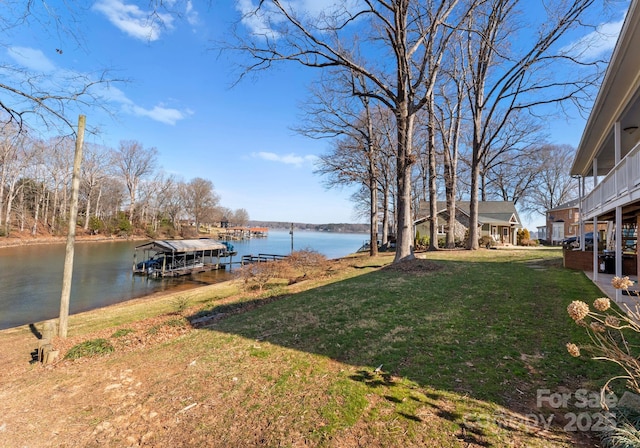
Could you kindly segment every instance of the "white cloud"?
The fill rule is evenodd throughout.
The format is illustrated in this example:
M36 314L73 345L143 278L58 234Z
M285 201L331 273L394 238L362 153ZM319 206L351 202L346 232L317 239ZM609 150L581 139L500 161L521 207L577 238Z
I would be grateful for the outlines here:
M134 105L131 109L135 115L148 117L156 121L171 125L175 125L179 121L186 118L188 115L192 115L192 111L181 111L177 109L160 106L156 106L151 109L147 109Z
M272 38L276 38L280 36L276 31L272 29L270 23L279 23L282 19L276 17L273 12L266 8L263 10L257 10L257 7L253 4L253 0L239 0L236 4L236 8L242 15L242 23L255 35L261 35L268 36Z
M30 70L38 72L47 73L55 71L56 67L44 54L41 50L25 47L14 46L7 49L8 56L22 66Z
M193 5L191 0L189 0L186 4L185 14L187 22L191 25L194 26L198 24L199 22L199 17L198 12L194 10Z
M279 33L273 29L273 25L277 25L283 22L283 17L269 3L265 2L259 9L255 4L255 0L238 0L236 3L236 8L242 15L242 23L255 35L263 35L272 38L279 38ZM280 2L287 11L292 11L298 16L303 16L318 17L323 13L329 11L352 11L359 7L361 0L283 0Z
M143 11L136 5L130 4L126 4L124 0L99 0L93 5L93 9L105 15L110 22L119 29L130 36L143 41L154 41L160 38L163 27L170 29L172 28L173 18L171 15L152 11Z
M189 116L193 115L193 111L187 109L182 111L178 109L165 107L161 104L149 109L135 104L131 99L127 97L125 93L117 87L111 85L109 86L102 86L102 91L99 92L100 96L106 101L120 104L124 113L137 116L150 118L156 121L174 126L179 121L185 119Z
M308 163L312 163L317 160L317 156L311 155L301 156L293 154L281 155L276 154L272 152L258 152L256 153L252 153L252 157L261 159L285 164L292 165L299 167L303 165L306 161Z
M582 60L588 61L593 60L614 48L624 22L624 16L620 20L601 24L592 32L563 48L562 50Z

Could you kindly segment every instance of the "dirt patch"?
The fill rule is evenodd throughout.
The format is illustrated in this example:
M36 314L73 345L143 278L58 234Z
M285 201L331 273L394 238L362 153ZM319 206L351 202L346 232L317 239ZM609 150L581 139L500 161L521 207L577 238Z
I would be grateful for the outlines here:
M146 319L117 327L104 329L90 334L63 339L56 337L53 341L54 349L59 350L62 359L72 347L88 340L95 339L107 339L117 352L127 352L144 349L148 347L174 339L191 331L191 326L186 318L179 315L165 315Z
M417 258L415 259L402 261L388 265L383 268L384 271L399 272L414 274L418 275L425 274L442 270L443 266L432 261Z

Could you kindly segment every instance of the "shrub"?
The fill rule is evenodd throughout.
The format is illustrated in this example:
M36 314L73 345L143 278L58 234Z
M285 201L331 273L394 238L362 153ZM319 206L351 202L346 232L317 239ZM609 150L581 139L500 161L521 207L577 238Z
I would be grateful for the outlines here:
M414 249L417 250L424 250L428 249L429 245L429 236L421 236L419 231L416 231L416 234L414 240Z
M517 232L517 245L526 246L531 245L530 243L531 239L530 236L530 232L526 228L524 229L518 229Z
M110 336L113 338L117 338L122 337L128 334L135 332L135 330L126 328L124 328L116 331Z
M489 248L496 245L495 241L490 237L492 236L485 235L481 237L478 239L479 246Z
M133 227L131 223L124 213L120 212L118 218L117 229L119 233L119 234L126 235L130 233L132 231Z
M300 272L303 277L314 276L323 274L327 272L329 268L329 264L326 257L318 252L310 249L301 250L292 252L286 261L294 270Z
M623 374L609 379L602 388L602 394L609 389L609 384L615 379L626 379L626 387L636 394L640 394L640 364L638 360L638 350L640 338L640 308L636 304L636 309L632 310L625 305L626 313L611 307L610 298L597 298L593 303L593 310L583 301L575 300L566 308L570 317L588 333L591 344L580 346L570 342L566 344L569 354L577 358L584 352L590 354L593 359L609 361L615 363L623 370ZM628 409L615 407L612 411L616 413L615 424L604 431L602 440L605 447L616 447L637 446L640 439L640 418L630 418ZM627 289L632 283L628 277L614 277L611 284L617 289ZM602 407L606 409L606 403L602 402Z
M89 340L76 345L69 350L65 356L65 359L76 359L87 356L105 355L114 351L114 347L105 339L99 338L97 339Z
M279 278L288 278L288 272L290 268L288 264L281 261L269 261L263 262L246 264L236 271L236 278L240 279L243 284L243 288L247 291L257 288L260 293L270 281Z
M187 309L189 302L187 298L182 296L177 296L176 298L172 299L172 304L175 309L175 314L181 314Z
M88 229L90 230L91 234L99 234L105 227L105 225L103 221L99 218L95 216L91 216L89 220L89 224Z

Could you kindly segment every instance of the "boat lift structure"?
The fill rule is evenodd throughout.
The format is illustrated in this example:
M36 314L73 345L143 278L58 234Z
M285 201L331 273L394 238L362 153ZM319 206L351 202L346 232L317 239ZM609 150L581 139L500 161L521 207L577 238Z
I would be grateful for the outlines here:
M187 275L225 268L226 263L230 265L231 261L223 263L221 259L236 255L232 245L228 243L209 238L174 240L156 240L136 247L134 252L133 273L156 278L161 277L173 277ZM142 261L138 261L138 251L143 251Z

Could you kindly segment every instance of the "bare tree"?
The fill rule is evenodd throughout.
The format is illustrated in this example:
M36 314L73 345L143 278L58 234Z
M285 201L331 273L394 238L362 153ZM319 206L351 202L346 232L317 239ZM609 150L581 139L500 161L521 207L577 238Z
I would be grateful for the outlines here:
M120 177L121 176L129 194L129 221L133 224L134 213L136 205L136 198L140 181L145 178L152 175L156 169L157 159L157 148L144 148L142 144L134 140L121 141L118 149L113 151L111 157L114 168Z
M363 89L366 83L361 75L348 73L342 78L338 72L335 77L322 83L322 88L313 90L315 101L306 104L307 118L305 125L298 130L304 135L312 137L342 137L339 152L343 153L347 148L364 153L364 158L344 156L349 159L361 159L362 168L356 166L351 178L329 157L320 158L320 169L315 172L326 174L334 170L338 171L337 176L329 178L328 186L363 182L370 194L366 202L369 206L370 238L370 256L376 256L378 252L377 237L378 227L377 168L378 148L373 115L381 115L380 108L372 105L372 99L366 96L355 97L350 94L357 89Z
M86 144L84 150L84 160L82 166L82 175L81 179L82 183L82 192L84 196L84 218L85 216L83 227L84 231L88 231L92 212L97 213L101 191L101 183L108 175L106 170L109 155L107 148L98 145Z
M536 176L536 182L530 189L524 209L526 213L535 213L545 217L547 210L554 208L576 198L578 194L578 183L570 177L569 170L575 154L575 149L569 145L546 145L536 150L537 162L541 167Z
M240 209L236 209L233 213L233 221L236 225L241 226L246 226L249 220L249 214L247 210L243 208L238 208Z
M211 219L215 208L219 202L219 198L215 193L212 181L197 177L187 183L185 186L183 199L186 211L194 219L195 223L196 232L199 232L200 224L208 219Z
M12 173L16 170L17 158L17 152L21 141L26 135L20 135L16 126L9 125L5 125L0 128L0 225L1 227L5 216L5 208L6 204L5 195L5 191L9 182L9 177L15 175Z
M185 211L184 203L182 199L185 182L174 181L167 185L168 188L164 191L165 199L164 210L170 219L174 229L178 232L181 232L181 219Z
M546 15L537 28L528 36L520 36L518 45L510 45L525 30L517 26L516 19L520 0L485 0L477 4L474 14L470 16L467 31L467 88L472 121L471 160L470 222L468 249L478 249L478 204L480 185L480 172L486 155L496 143L511 115L518 112L531 113L538 106L561 103L571 101L579 106L585 101L589 101L590 90L600 75L596 61L585 61L567 51L556 49L558 39L569 30L584 25L580 22L594 0L554 1L547 2L538 10Z
M455 231L458 176L458 166L460 147L460 137L463 126L463 112L465 95L464 82L464 77L461 72L462 68L459 63L460 57L455 53L456 45L451 57L450 69L445 70L445 80L440 85L438 100L434 106L434 117L443 155L443 175L446 204L448 212L446 243L446 248L455 248Z
M32 129L51 128L56 129L64 134L75 133L75 114L85 109L91 110L98 107L109 112L109 106L104 93L111 83L125 81L111 76L108 70L104 69L97 73L84 73L57 67L55 59L68 47L82 47L83 40L77 24L82 23L81 13L86 10L86 4L72 0L62 2L26 1L7 0L3 2L0 23L0 44L14 62L1 62L0 69L3 74L0 84L0 109L4 112L1 121L14 123L22 130L28 123ZM35 68L21 63L29 54L36 50L15 45L15 35L36 29L50 35L51 58L47 58L48 54L40 54L39 58L48 62ZM74 117L68 116L71 111Z
M17 135L9 136L2 141L2 152L0 155L2 166L2 171L0 181L0 191L4 196L4 235L9 236L11 230L12 214L14 202L24 187L24 174L33 161L34 152L32 147L32 143L25 133L18 133Z
M448 22L460 0L396 1L365 1L357 4L337 2L333 7L316 16L296 12L290 4L276 0L262 0L256 9L248 10L243 18L248 22L261 23L261 30L243 38L238 35L239 42L234 48L252 56L251 63L244 67L245 72L267 69L277 62L290 61L307 67L340 69L360 75L366 84L353 90L352 95L373 98L390 109L396 118L397 145L395 154L397 173L397 241L395 261L413 258L413 226L411 208L411 175L415 157L412 139L415 116L426 104L433 88L432 65L433 52L425 51L425 45L435 41L438 34L451 32L452 27ZM466 14L462 12L457 14L457 19Z

